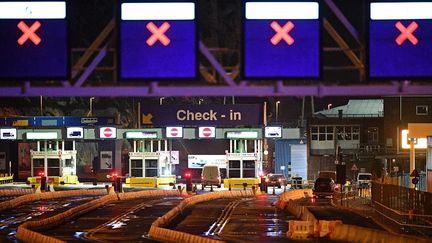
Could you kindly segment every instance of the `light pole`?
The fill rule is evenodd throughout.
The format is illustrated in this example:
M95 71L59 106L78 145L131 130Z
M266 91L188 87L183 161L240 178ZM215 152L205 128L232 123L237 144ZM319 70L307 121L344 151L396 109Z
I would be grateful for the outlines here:
M93 101L95 98L96 97L91 97L89 101L89 116L93 116Z
M275 119L276 117L276 122L278 122L279 111L279 107L280 101L277 101L276 104L276 115Z
M198 103L200 106L203 101L203 99L201 97L198 101Z

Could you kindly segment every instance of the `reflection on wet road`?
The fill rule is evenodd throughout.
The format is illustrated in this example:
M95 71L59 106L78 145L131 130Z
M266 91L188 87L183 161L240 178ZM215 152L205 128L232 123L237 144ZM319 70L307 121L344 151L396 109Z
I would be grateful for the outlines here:
M40 220L57 214L65 211L73 207L89 201L94 199L97 197L70 197L68 198L62 198L50 200L45 200L37 201L22 205L18 207L0 212L0 240L5 241L9 240L13 241L15 240L16 228L21 224L29 220Z
M284 211L276 210L273 204L277 199L278 196L264 195L259 196L255 199L221 199L198 204L188 210L188 215L183 219L179 221L177 225L171 226L172 229L193 234L200 235L232 242L286 242L286 232L288 228L287 221L295 218Z
M178 204L184 198L178 197L173 197L169 198L163 198L141 199L122 201L116 201L79 216L79 217L51 229L41 231L41 233L53 236L59 239L70 242L88 240L93 241L116 242L155 242L146 238L149 229L154 220L163 215Z

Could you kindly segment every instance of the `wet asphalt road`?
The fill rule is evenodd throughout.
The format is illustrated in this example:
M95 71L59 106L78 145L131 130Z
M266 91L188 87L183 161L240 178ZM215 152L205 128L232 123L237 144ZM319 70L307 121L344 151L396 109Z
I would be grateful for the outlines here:
M16 228L21 224L29 220L40 220L57 214L65 211L71 208L94 199L98 197L74 197L62 198L50 200L43 200L37 201L19 206L15 208L10 209L0 212L0 242L8 242L15 240Z
M295 219L292 215L284 211L277 211L273 205L278 196L267 195L263 195L253 199L221 199L198 204L188 210L183 218L178 219L170 228L180 231L197 235L206 236L215 239L221 239L230 242L287 242L286 233L288 229L288 220ZM218 223L221 227L216 227Z
M68 242L88 241L121 242L155 242L146 238L149 229L154 220L163 215L178 204L182 199L180 196L173 198L159 198L141 199L113 202L77 217L58 226L50 229L41 231L44 235L49 235Z

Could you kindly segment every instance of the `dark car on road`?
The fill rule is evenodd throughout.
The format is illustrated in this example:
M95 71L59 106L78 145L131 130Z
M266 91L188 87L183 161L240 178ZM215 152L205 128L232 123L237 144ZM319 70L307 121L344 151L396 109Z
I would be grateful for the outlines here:
M279 187L277 188L281 188L282 185L286 185L286 179L285 175L281 174L268 174L267 177L266 181L268 186L274 186L272 185Z
M335 184L332 178L317 178L315 181L314 186L312 190L313 192L313 196L319 198L329 197L333 197L333 195L335 191Z

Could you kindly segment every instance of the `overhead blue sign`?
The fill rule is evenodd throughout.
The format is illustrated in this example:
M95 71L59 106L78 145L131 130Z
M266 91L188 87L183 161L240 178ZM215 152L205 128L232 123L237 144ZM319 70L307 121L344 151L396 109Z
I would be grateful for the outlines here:
M318 2L298 2L289 1L261 2L246 0L245 5L244 34L243 40L244 54L243 74L245 78L320 78L320 29L319 6Z
M121 4L120 41L120 78L126 79L195 79L198 73L197 64L197 35L195 15L196 7L194 1L180 2L147 2L130 2L126 1Z
M263 106L258 104L241 104L237 105L172 105L150 106L142 106L142 125L169 126L182 126L186 125L195 126L211 126L259 126L263 124Z
M0 2L0 34L1 38L0 53L0 78L37 79L47 78L54 79L67 79L69 75L68 41L66 13L66 1L15 1L13 2Z
M432 2L371 2L370 7L368 60L369 62L369 76L372 78L413 78L432 77L432 50L431 46L432 42Z

